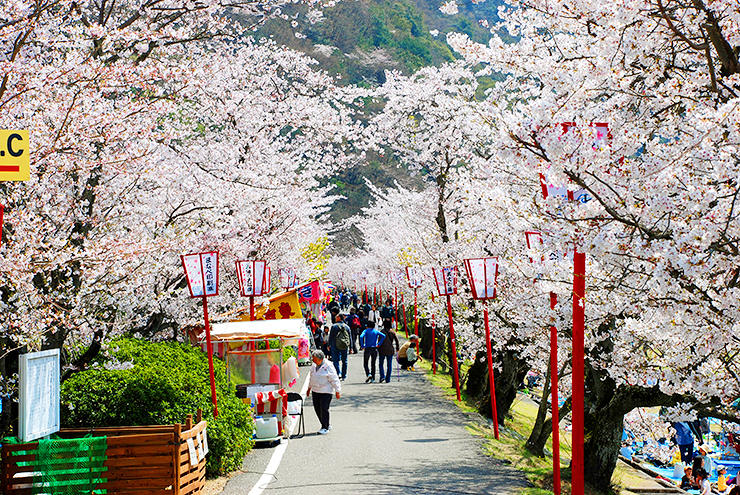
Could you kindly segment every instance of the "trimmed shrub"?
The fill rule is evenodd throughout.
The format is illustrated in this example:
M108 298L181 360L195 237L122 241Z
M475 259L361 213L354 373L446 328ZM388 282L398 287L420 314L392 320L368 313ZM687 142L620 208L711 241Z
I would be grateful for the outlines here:
M225 366L222 360L214 358L214 362L219 416L214 420L212 413L208 361L206 354L188 345L171 342L157 343L122 337L111 342L107 361L97 363L93 368L73 375L61 385L61 421L63 427L139 426L144 425L182 423L188 414L193 414L200 407L208 424L209 453L207 457L207 476L215 476L241 468L243 456L253 447L252 436L254 426L249 407L236 397L234 387L227 382Z

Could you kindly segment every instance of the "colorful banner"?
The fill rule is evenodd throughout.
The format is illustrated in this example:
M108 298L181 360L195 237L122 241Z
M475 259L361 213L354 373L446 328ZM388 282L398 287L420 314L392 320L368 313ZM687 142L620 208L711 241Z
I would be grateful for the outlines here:
M311 305L320 302L326 301L330 295L330 285L322 281L314 281L298 288L297 291L299 295L299 301L302 303L307 303Z

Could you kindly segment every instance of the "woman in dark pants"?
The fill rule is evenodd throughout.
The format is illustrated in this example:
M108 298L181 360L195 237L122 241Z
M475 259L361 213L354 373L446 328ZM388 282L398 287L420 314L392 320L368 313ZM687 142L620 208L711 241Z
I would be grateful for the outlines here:
M340 398L341 387L340 382L333 363L325 359L325 354L320 350L314 350L312 353L313 364L309 376L309 385L306 394L307 398L313 392L313 403L316 414L321 424L321 429L317 432L320 434L326 434L331 428L329 410L330 404L333 397Z

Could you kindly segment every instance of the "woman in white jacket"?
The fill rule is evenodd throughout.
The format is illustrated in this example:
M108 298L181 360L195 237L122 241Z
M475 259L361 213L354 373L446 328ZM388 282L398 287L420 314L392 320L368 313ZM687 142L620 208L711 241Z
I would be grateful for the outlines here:
M309 385L306 394L308 398L313 390L313 403L316 414L321 424L321 429L317 432L323 435L328 433L331 428L329 410L330 405L333 395L338 399L340 398L341 387L338 375L333 364L326 359L322 350L313 350L312 355L313 364L309 376Z

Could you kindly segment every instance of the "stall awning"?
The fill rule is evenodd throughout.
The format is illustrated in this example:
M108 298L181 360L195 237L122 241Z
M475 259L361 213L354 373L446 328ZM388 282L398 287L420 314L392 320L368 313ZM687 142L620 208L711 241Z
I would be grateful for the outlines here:
M259 320L251 321L243 321L220 323L212 325L211 334L212 341L234 341L264 338L273 338L296 339L302 337L305 332L305 324L303 319L298 318L294 319Z

